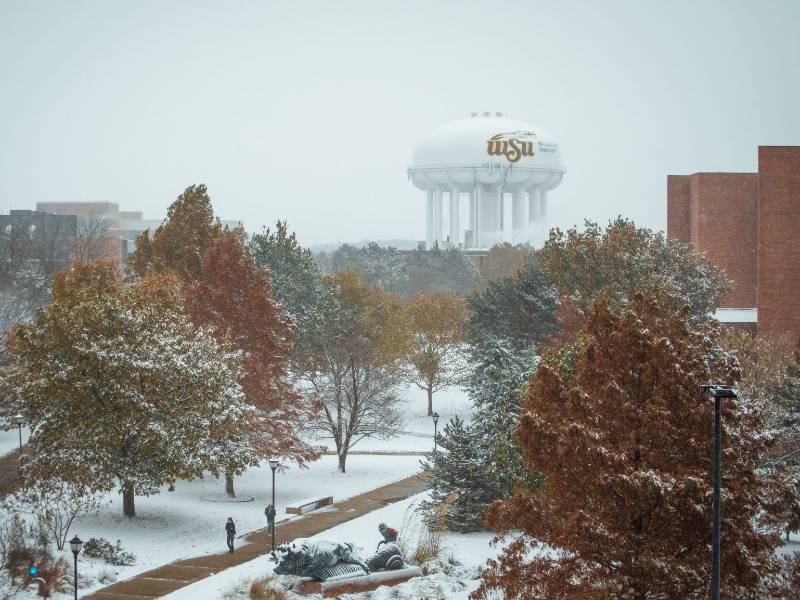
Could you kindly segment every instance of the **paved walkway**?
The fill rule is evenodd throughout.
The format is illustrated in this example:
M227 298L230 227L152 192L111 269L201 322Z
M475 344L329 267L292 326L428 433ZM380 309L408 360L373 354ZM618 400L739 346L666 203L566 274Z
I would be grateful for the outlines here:
M231 567L247 562L263 555L271 549L271 540L266 531L262 530L245 536L234 554L227 553L207 555L178 561L143 573L131 579L116 583L86 596L83 600L150 600L161 597L181 588ZM324 512L312 512L302 518L285 521L276 525L276 544L300 537L309 537L385 506L400 501L424 490L428 487L419 474L334 504Z
M19 484L18 474L19 468L19 450L15 450L0 458L0 499L14 492ZM23 453L27 451L27 446L23 446Z

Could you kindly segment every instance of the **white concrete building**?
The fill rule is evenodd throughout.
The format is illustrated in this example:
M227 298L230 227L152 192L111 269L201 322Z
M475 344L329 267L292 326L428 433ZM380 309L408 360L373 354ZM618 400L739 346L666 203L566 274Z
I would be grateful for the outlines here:
M559 146L547 132L522 122L503 117L501 113L473 113L471 117L451 122L433 129L415 146L408 174L414 184L425 193L426 248L451 246L472 250L487 249L496 244L506 242L540 245L546 235L547 193L560 183L564 173Z

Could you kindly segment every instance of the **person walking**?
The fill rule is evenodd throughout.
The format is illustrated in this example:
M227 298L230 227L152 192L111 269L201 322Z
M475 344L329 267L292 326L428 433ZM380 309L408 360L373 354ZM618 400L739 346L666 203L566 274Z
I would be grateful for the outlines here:
M273 505L271 504L266 506L264 513L267 519L267 529L270 534L273 532L275 525L275 521L276 511Z
M230 516L227 520L225 527L227 536L227 544L229 549L229 553L234 553L234 539L236 532L235 524L232 518Z

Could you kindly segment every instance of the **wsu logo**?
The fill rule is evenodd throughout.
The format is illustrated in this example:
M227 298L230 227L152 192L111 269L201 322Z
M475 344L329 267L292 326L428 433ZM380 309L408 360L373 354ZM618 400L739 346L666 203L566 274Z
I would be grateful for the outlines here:
M536 139L535 133L527 131L516 131L518 132L502 133L496 134L487 141L487 154L491 156L504 156L509 162L514 163L518 161L524 156L534 156L533 144Z

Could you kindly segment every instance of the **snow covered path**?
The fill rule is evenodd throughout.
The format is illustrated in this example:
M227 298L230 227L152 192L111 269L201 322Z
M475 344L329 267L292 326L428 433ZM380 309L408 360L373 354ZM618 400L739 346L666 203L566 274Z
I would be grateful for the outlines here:
M261 563L268 563L265 556L270 546L269 535L264 530L245 536L234 554L222 553L202 556L175 562L141 574L129 580L114 584L84 598L88 600L126 600L130 598L147 599L161 597L168 593L237 565L255 560ZM340 524L369 513L381 507L416 494L427 487L419 476L412 477L384 486L301 517L279 524L276 528L276 544L300 537L311 537Z

